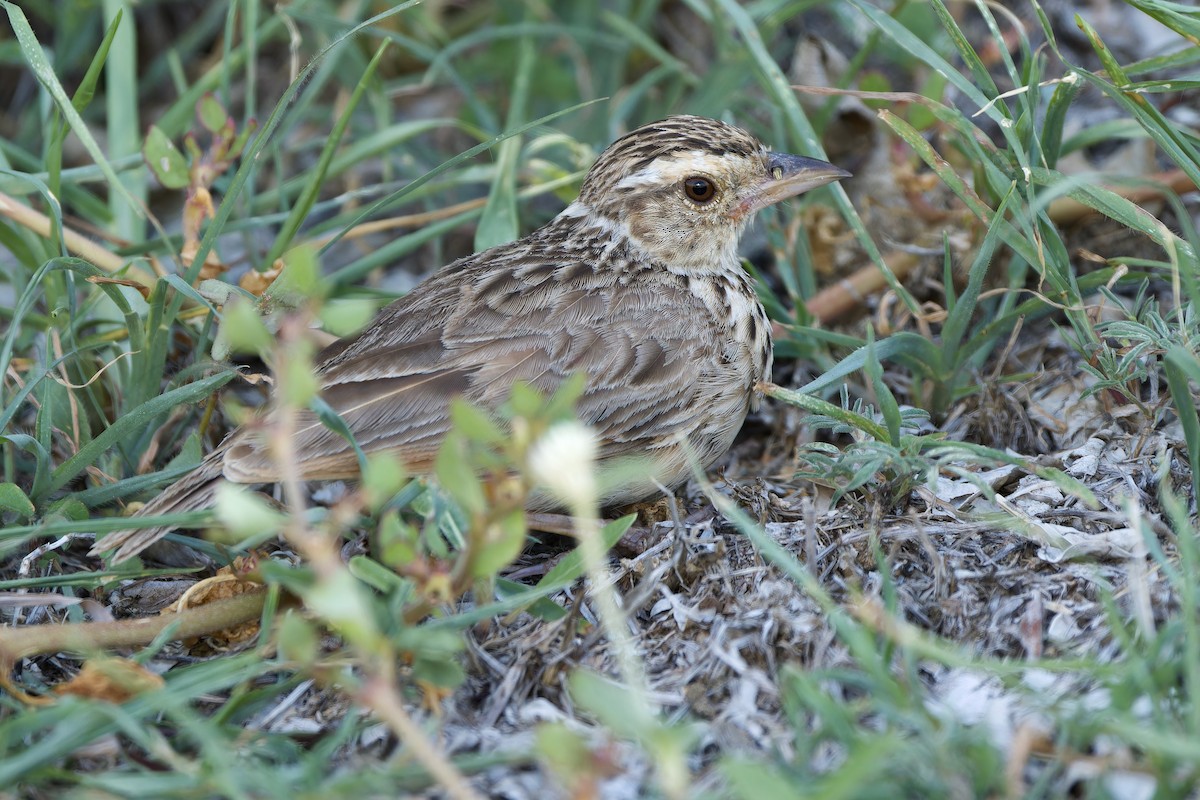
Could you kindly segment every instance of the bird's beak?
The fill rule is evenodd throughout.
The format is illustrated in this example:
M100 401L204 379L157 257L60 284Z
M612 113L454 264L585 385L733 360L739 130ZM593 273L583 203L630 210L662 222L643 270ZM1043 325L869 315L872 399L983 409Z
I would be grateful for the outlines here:
M852 176L849 172L824 161L806 157L782 153L769 153L767 162L768 176L742 189L740 199L729 212L733 219L742 219L765 207L837 180Z

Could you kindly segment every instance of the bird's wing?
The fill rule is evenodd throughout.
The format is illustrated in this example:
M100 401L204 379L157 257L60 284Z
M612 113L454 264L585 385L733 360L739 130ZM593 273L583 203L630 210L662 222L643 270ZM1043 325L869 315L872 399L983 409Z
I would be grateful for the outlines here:
M587 374L586 387L577 407L580 417L599 431L603 457L637 452L677 434L705 439L700 429L716 413L735 432L745 414L745 392L730 392L729 409L712 409L699 399L714 394L707 384L727 374L730 361L696 297L678 277L665 273L658 279L621 282L597 275L589 264L542 259L523 251L519 258L477 257L451 267L468 271L462 274L443 272L384 310L364 335L324 352L319 367L323 399L344 418L364 452L393 451L414 471L428 470L449 427L449 402L457 396L489 409L501 405L518 379L548 394L576 371ZM293 439L302 478L353 477L359 468L351 445L307 412L302 412ZM279 478L268 448L249 435L228 450L225 460L225 476L241 482L265 482Z

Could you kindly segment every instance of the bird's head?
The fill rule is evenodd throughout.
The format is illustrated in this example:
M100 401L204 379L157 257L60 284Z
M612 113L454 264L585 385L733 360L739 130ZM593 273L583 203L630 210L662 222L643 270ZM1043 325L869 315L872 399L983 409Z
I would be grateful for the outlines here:
M726 269L736 261L738 240L756 210L849 175L846 171L820 160L773 152L745 130L712 119L693 116L674 116L636 129L609 145L589 171L577 201L563 213L569 216L590 216L624 228L630 239L656 260L697 271Z

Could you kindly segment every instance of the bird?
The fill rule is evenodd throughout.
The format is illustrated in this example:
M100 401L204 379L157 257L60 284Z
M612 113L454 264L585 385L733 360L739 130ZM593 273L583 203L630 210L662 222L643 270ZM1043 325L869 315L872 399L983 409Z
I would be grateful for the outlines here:
M694 462L707 469L728 450L748 413L758 405L755 385L770 377L773 353L771 324L737 252L740 239L757 210L851 175L823 160L773 151L750 132L720 120L678 114L631 130L604 150L584 177L578 197L548 223L524 237L451 262L382 310L362 332L330 344L314 359L321 398L342 416L364 453L392 452L415 474L429 473L450 425L450 403L457 397L488 410L504 403L514 382L522 380L547 395L576 372L586 376L575 413L598 437L598 464L638 455L654 466L652 479L615 488L603 499L602 508L631 503L686 481ZM245 425L235 430L193 470L134 513L146 516L210 508L219 481L263 485L282 478L259 426ZM350 443L305 410L295 423L293 442L298 477L304 480L354 479L360 463ZM130 558L170 532L168 526L114 531L95 543L92 554L110 552L113 563Z

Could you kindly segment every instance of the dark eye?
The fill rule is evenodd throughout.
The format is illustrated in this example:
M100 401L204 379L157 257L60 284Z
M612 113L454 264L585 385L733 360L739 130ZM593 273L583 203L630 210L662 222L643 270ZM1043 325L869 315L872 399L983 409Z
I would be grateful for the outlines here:
M713 199L716 193L716 189L712 181L703 177L695 176L684 179L683 188L687 197L693 201L699 203L706 203Z

